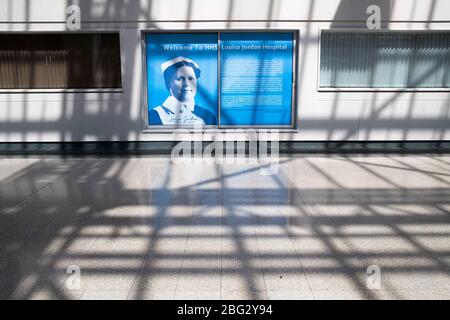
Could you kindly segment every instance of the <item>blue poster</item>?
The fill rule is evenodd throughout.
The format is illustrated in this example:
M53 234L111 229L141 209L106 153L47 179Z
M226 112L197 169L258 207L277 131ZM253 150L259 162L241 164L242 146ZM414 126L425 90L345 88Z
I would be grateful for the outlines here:
M220 125L267 126L292 126L292 107L293 59L293 33L269 33L265 32L249 33L220 33Z
M176 34L160 33L150 33L145 35L146 47L147 81L148 105L148 125L171 125L178 126L199 124L208 125L217 125L218 95L218 57L218 33L180 33Z

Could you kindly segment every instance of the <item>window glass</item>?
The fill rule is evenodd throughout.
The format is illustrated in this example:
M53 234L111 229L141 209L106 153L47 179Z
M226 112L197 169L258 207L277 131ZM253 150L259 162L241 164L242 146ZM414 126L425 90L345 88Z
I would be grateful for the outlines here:
M121 72L119 33L84 33L80 34L58 33L50 34L0 34L0 89L60 89L121 88Z
M359 33L345 32L329 32L325 31L321 33L320 78L320 87L327 88L450 88L450 33L410 33L400 32L378 33L363 32Z

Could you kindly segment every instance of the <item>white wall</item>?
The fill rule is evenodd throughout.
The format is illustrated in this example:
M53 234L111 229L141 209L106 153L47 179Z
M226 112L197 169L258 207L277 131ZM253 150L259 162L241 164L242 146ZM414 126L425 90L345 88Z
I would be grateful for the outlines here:
M82 11L82 30L119 30L121 39L123 86L123 93L0 93L0 142L39 141L172 140L171 133L143 133L142 106L142 68L140 40L140 29L287 29L300 30L298 78L298 104L297 119L298 131L282 133L281 139L303 140L450 140L450 92L363 92L359 93L341 92L317 92L318 40L319 28L365 27L367 5L377 3L382 9L383 26L390 29L450 29L450 1L446 0L346 0L277 0L125 0L121 1L91 0L68 1L56 0L0 0L0 31L33 31L66 30L65 19L65 8L71 4L78 4Z

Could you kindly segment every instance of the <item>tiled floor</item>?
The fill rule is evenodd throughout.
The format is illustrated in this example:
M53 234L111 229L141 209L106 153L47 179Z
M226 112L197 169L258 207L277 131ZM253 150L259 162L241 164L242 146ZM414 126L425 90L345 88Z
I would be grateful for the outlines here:
M258 164L208 165L200 161L187 165L173 164L169 158L134 157L100 158L0 158L0 299L23 299L412 299L450 299L450 156L330 156L310 155L280 159L280 170L275 175L263 175ZM368 274L369 266L376 271Z

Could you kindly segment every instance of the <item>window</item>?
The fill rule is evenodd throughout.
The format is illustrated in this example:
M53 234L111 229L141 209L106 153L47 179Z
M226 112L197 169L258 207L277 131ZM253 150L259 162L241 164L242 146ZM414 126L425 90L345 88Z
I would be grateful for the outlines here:
M225 31L215 32L174 33L170 32L146 32L144 36L145 48L147 100L146 101L147 127L169 127L191 126L199 124L215 127L293 127L293 93L295 51L294 46L295 32L284 32Z
M320 53L320 88L450 88L450 32L372 32L322 31Z
M121 88L121 73L119 33L57 33L37 34L33 33L21 34L0 34L0 89L79 89L102 88Z

